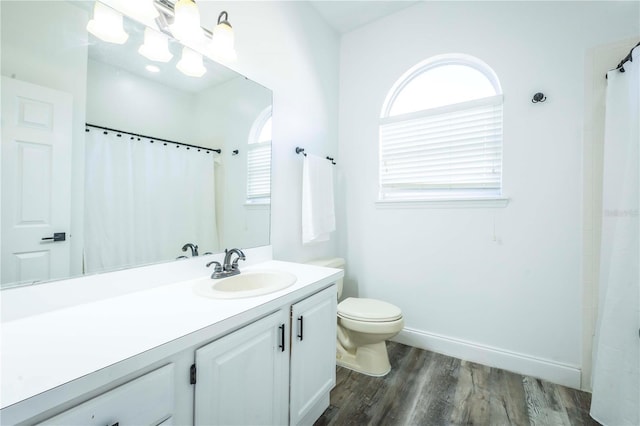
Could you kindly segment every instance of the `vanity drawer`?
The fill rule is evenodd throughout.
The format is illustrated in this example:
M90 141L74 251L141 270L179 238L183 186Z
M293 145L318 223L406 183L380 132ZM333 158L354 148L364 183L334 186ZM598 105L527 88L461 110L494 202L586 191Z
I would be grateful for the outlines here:
M38 425L90 425L109 426L116 425L120 426L135 425L171 425L174 411L174 364L169 364L98 396L47 420Z

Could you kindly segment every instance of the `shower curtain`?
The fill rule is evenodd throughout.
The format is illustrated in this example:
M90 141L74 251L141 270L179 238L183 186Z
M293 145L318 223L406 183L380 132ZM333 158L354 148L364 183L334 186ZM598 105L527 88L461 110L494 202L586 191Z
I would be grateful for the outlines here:
M104 134L102 130L92 128L86 133L85 200L85 274L169 260L185 254L181 249L184 244L190 242L198 245L201 252L219 250L215 210L214 154L171 144L159 142L151 143L148 139L132 140L125 133L119 138L115 132Z
M615 70L608 72L606 107L603 197L603 209L598 318L594 347L593 390L590 415L604 425L640 425L640 354L639 263L640 259L639 240L639 194L640 90L640 48L635 48L632 53L633 60L624 64L625 73Z

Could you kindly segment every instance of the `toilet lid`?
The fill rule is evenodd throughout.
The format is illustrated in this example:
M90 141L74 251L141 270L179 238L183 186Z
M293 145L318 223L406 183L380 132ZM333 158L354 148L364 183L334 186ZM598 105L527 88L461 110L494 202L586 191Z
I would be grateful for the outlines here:
M337 310L339 316L350 319L363 321L376 322L393 321L401 318L402 314L401 309L392 304L378 300L362 298L348 298L338 304Z

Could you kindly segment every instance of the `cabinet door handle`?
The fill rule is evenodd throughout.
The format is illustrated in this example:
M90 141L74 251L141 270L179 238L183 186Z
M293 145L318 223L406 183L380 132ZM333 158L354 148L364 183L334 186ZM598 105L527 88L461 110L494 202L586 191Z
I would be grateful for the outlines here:
M297 337L302 341L303 339L303 316L299 316L298 318L299 326L299 333Z
M279 328L281 332L281 343L279 346L280 350L281 348L281 352L285 352L285 325L283 324L279 326Z

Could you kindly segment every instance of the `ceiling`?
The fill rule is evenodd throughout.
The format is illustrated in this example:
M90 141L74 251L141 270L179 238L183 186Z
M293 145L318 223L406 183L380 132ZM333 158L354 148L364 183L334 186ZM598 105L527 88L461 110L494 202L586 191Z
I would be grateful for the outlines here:
M330 26L334 28L338 33L343 34L381 18L399 11L415 4L420 0L386 0L381 1L369 0L341 1L343 0L309 0L309 3L314 7Z

